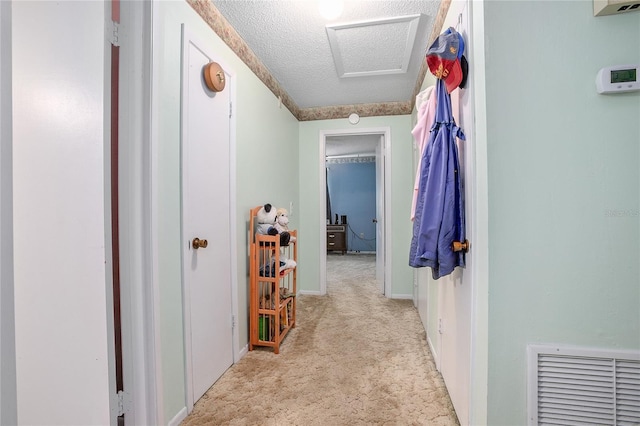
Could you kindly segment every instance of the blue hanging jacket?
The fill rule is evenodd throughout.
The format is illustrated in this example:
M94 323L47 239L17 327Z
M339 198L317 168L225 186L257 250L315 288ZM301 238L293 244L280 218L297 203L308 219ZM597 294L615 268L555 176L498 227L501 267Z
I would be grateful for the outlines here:
M456 124L452 114L450 97L442 80L438 79L436 85L437 105L435 119L421 163L420 178L410 251L409 265L416 268L423 267L431 267L434 280L449 274L458 266L465 267L464 252L454 252L452 248L453 241L465 241L465 229L464 206L456 137L465 140L463 132Z

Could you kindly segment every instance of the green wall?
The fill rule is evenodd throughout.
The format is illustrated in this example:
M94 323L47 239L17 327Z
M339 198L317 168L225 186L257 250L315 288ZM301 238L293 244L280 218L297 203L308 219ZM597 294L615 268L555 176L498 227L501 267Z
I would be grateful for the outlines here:
M411 223L409 219L413 184L411 118L410 114L400 116L363 117L357 125L351 125L347 119L324 120L300 122L299 166L300 174L299 190L300 194L300 225L301 239L299 257L299 287L307 291L320 291L319 273L320 269L320 245L318 227L322 214L319 204L320 196L320 165L319 135L322 130L353 130L386 127L391 128L391 194L388 194L391 205L391 220L392 244L391 251L392 273L392 296L409 297L413 294L413 271L408 265L408 258L411 235Z
M157 128L158 160L158 217L160 326L164 413L166 422L171 420L185 405L183 313L182 306L180 231L180 122L181 23L185 23L197 38L208 44L223 58L226 65L236 73L237 95L234 108L236 116L236 183L238 286L237 298L239 302L238 323L240 339L237 349L245 348L248 340L248 249L247 245L249 209L266 202L288 208L290 202L298 206L298 122L286 108L279 108L277 99L185 2L155 2L153 55L157 86L153 97L158 112L154 124ZM290 227L297 228L298 216L293 212Z
M639 195L640 191L640 93L606 96L595 93L595 75L602 66L640 62L640 13L594 18L591 1L490 1L485 3L486 98L489 206L489 306L488 425L521 425L527 422L526 391L526 347L532 343L549 343L612 349L640 349Z

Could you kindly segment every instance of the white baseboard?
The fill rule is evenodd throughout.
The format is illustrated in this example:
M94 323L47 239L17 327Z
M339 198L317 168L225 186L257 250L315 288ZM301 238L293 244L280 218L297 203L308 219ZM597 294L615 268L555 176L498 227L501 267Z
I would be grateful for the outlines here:
M168 426L177 426L187 417L188 413L187 407L183 407L176 415L168 424Z
M438 355L434 348L434 347L429 336L427 334L427 342L432 355L434 359L434 362L438 371L440 372L440 365Z
M247 344L239 351L238 356L238 360L235 362L237 362L245 356L248 352L248 344Z
M391 298L394 299L408 299L413 300L413 294L392 294Z
M322 295L320 291L301 290L300 290L298 293L302 295L318 295L318 296Z

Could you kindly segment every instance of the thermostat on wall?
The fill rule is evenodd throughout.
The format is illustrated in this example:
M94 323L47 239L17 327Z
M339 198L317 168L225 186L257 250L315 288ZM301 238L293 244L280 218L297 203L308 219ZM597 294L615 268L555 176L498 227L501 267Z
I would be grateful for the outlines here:
M640 91L640 82L638 79L640 64L634 64L632 65L622 65L606 67L599 70L596 79L596 86L598 94L611 94L636 91Z

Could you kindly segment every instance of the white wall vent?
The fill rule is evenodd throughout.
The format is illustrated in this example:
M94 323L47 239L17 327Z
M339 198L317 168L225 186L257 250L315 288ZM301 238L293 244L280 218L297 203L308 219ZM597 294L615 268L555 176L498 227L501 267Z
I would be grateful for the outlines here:
M529 390L528 415L530 425L640 425L640 351L614 351L545 345L528 345Z

